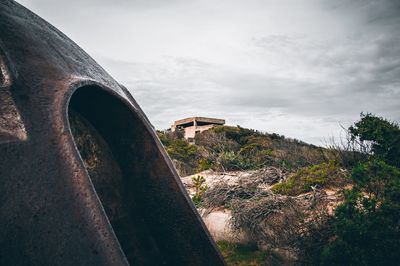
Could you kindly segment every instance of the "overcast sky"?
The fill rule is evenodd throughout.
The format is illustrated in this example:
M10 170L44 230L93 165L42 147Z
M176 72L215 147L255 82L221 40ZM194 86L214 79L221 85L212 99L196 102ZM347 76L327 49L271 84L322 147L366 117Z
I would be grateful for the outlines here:
M400 0L392 0L183 0L71 0L67 1L45 0L18 0L24 5L57 27L84 49L117 80L129 89L157 129L167 128L175 120L190 116L208 116L226 119L229 124L282 134L316 144L323 144L329 137L341 135L340 125L347 126L358 119L360 111L369 112L400 122Z

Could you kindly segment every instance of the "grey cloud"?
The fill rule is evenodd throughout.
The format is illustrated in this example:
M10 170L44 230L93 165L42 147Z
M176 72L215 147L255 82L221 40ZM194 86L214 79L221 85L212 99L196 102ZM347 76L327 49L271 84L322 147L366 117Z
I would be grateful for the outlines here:
M133 63L121 61L103 57L102 61L109 66L108 71L113 75L119 77L120 82L127 86L149 116L153 118L152 121L158 128L166 128L174 119L178 119L183 116L204 115L218 116L221 111L217 100L219 95L215 90L214 84L206 79L210 74L210 65L199 60L195 60L178 58L166 58L165 64Z
M396 0L367 0L263 1L251 0L245 3L240 1L206 1L118 0L114 1L96 0L73 0L66 2L43 0L20 0L27 5L65 31L120 82L127 86L157 128L167 128L174 119L195 115L213 116L226 118L230 124L238 124L319 143L331 135L337 136L341 130L339 123L346 125L358 118L360 111L373 112L400 122L400 2Z
M69 6L76 9L83 8L88 8L92 9L98 7L106 7L115 9L122 8L130 7L139 8L152 7L161 8L166 5L170 5L181 1L183 0L170 0L166 1L160 0L111 0L113 1L107 0L70 0L64 3L59 1L47 0L21 0L20 3L27 4L31 4L35 6L42 7L46 7L54 8L58 6Z

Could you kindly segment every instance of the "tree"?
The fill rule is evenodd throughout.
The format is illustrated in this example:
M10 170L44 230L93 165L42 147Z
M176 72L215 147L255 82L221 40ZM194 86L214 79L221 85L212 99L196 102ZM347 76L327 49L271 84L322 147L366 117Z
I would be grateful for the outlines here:
M192 177L192 181L195 189L195 193L192 198L192 200L197 207L201 202L202 200L202 196L204 193L208 188L207 183L206 185L206 180L203 176L199 175L197 175Z
M353 139L357 138L362 142L367 141L371 142L371 156L365 161L361 162L353 169L351 177L354 182L354 188L345 191L345 202L335 210L335 239L323 250L322 261L327 265L397 265L400 260L400 179L399 158L399 141L400 131L397 124L389 122L383 118L374 116L370 114L365 115L361 114L361 119L348 129Z
M394 122L391 122L381 117L375 116L369 113L365 114L361 113L361 120L357 122L349 128L349 131L353 140L358 139L362 142L371 142L371 151L374 156L388 163L397 167L400 167L400 129L398 124Z

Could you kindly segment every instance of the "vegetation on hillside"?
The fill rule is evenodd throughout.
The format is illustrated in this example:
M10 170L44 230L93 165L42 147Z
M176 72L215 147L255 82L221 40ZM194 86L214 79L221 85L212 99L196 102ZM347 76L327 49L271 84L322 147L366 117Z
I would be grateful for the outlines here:
M278 194L290 195L293 196L312 191L313 190L321 188L336 187L343 187L351 181L348 178L348 171L342 167L337 161L332 160L322 163L299 169L299 170L289 176L285 182L275 184L272 188L272 191Z
M219 246L229 265L260 265L264 263L284 265L283 258L273 251L283 247L300 265L397 265L400 260L400 179L400 129L398 124L371 114L361 114L361 119L347 129L348 137L341 143L325 148L318 147L281 136L238 127L220 126L198 134L195 139L195 144L190 144L184 140L182 132L158 132L160 138L181 174L186 175L209 169L223 172L233 170L255 170L235 184L220 182L211 188L203 187L205 181L199 177L192 181L200 187L196 191L196 205L205 208L228 208L232 214L231 225L239 232L246 232L255 243L263 248L264 252L235 244L220 242ZM330 190L337 194L336 203L325 191Z
M206 181L204 177L200 175L197 175L192 177L193 186L194 184L195 193L192 198L193 203L197 206L201 203L202 199L202 196L206 191L208 187L206 183Z
M240 127L222 126L218 126L203 132L196 135L194 145L186 141L183 137L183 133L179 131L172 132L168 131L158 131L158 135L174 163L181 175L187 175L209 169L220 171L241 170L251 170L258 169L269 166L276 166L289 170L289 171L316 164L325 162L329 159L334 158L331 150L311 145L295 139L289 139L277 134L270 134Z
M257 249L257 247L240 244L236 243L232 243L225 241L217 241L217 244L228 265L236 266L240 266L275 265L282 265L283 262L281 257L277 254L271 251L261 251Z
M369 147L368 158L359 162L352 172L351 177L355 185L351 190L344 190L345 202L336 209L334 228L335 238L323 250L320 262L326 265L398 265L400 258L400 159L400 129L398 124L370 114L362 114L361 120L348 129L353 140Z

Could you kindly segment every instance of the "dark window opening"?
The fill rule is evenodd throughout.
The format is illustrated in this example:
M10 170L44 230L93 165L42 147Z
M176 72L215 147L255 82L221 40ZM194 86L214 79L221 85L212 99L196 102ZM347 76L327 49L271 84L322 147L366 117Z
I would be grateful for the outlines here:
M186 123L177 125L177 127L182 128L184 128L189 127L194 125L194 123L192 122L188 122L190 123Z

